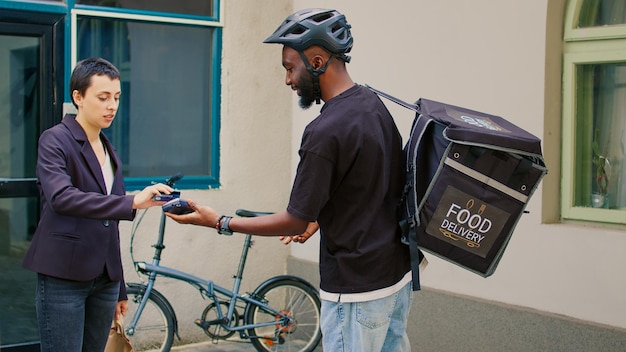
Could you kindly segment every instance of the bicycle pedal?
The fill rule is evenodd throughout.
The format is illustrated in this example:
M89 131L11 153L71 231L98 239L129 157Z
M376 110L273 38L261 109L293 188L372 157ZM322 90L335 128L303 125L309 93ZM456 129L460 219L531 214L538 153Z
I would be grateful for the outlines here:
M228 323L228 319L222 318L224 319L217 319L209 321L204 320L200 319L196 319L194 322L196 325L204 329L208 328L210 326L218 324L224 324Z
M205 329L209 327L210 326L209 322L206 321L201 319L196 319L194 322L196 325L203 329Z

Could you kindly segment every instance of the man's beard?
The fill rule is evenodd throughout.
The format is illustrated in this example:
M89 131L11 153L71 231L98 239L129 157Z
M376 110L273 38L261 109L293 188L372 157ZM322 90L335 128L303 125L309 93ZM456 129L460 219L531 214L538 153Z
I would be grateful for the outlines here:
M311 107L311 106L315 100L312 79L309 75L309 79L305 79L298 83L298 87L301 93L299 103L300 107L305 110Z

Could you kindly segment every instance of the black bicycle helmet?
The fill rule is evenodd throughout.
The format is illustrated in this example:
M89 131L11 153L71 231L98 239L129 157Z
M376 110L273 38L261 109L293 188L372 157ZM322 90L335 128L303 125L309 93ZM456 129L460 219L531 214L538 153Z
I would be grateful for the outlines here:
M273 34L264 41L264 43L274 43L283 44L292 48L298 51L302 51L310 46L317 45L322 47L339 58L347 62L351 59L346 55L352 48L353 42L353 38L350 31L350 26L347 22L345 16L337 11L332 9L321 9L315 8L311 9L300 10L289 16L278 28Z

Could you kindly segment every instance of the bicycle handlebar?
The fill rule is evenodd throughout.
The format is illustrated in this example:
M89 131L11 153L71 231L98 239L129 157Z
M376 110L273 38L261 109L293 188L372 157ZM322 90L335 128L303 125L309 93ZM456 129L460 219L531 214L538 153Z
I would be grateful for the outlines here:
M146 209L142 209L140 213L138 212L134 220L131 228L130 241L130 248L129 248L131 260L135 262L133 251L133 246L135 234L143 218L149 209L147 207ZM159 238L158 243L153 246L158 247L162 247L157 250L161 250L165 247L162 246L163 240L165 221L165 216L163 212L161 215L161 223L159 231ZM164 185L165 184L173 188L175 183L185 176L181 173L177 173L164 181ZM138 274L137 268L134 269ZM151 184L155 184L154 180Z
M181 173L177 173L165 181L165 184L171 187L173 187L175 183L184 177L185 176Z

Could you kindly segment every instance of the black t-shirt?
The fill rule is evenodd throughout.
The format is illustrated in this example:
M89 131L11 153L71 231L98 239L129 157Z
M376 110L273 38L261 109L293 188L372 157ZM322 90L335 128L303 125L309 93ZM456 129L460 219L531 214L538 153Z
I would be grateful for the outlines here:
M318 221L321 229L320 258L321 290L334 293L361 293L387 287L397 283L410 269L409 248L400 242L396 209L401 193L404 179L401 137L391 115L378 97L366 87L356 85L326 102L319 115L305 128L299 152L300 160L287 211L294 216L307 221Z

